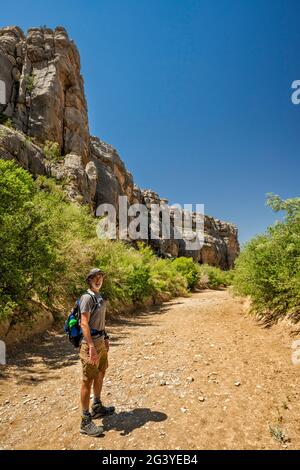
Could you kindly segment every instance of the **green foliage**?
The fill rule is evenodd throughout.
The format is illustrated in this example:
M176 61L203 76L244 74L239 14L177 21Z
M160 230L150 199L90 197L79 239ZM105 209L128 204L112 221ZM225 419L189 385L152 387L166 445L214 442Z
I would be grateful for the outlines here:
M188 291L188 284L186 279L176 268L172 261L167 259L155 258L151 263L150 267L151 269L151 276L155 291L160 293L169 295L173 297L176 296L183 296L187 295Z
M129 289L130 298L134 302L142 301L146 297L152 293L153 289L152 283L151 281L150 266L142 262L139 265L133 266L132 272L128 275L127 281Z
M196 287L203 270L207 273L210 267L201 267L188 258L179 258L173 261L156 257L150 247L142 243L138 243L138 250L119 241L98 239L96 231L98 221L90 212L88 207L73 203L68 200L63 190L54 180L41 176L34 180L30 174L12 162L0 160L0 221L1 225L0 242L2 251L0 261L1 288L0 293L0 319L7 318L19 311L23 318L30 314L31 299L41 300L52 308L65 309L67 304L73 301L86 288L85 275L95 265L105 270L107 274L103 287L103 296L109 300L116 311L121 307L139 303L151 296L155 298L169 298L180 295L187 295L188 291Z
M0 113L0 124L7 127L11 129L13 128L13 124L11 118L8 117L2 113Z
M30 94L34 90L35 84L35 76L31 74L32 75L27 75L25 78L25 84L26 92L27 90Z
M292 222L299 221L300 217L300 197L285 199L287 200L282 200L279 196L269 193L267 196L267 205L272 208L274 212L285 211L286 213L286 220Z
M251 296L254 310L270 321L274 321L282 316L289 315L295 320L299 320L300 316L300 198L289 199L284 201L277 196L269 195L267 203L274 211L286 211L285 219L268 228L265 234L257 236L247 243L236 263L234 275L234 286L237 293Z
M127 305L138 302L151 295L166 294L170 296L183 295L187 294L187 287L184 278L176 272L172 266L170 261L156 258L150 247L142 244L139 245L139 250L126 246L123 242L106 240L97 240L96 245L100 246L94 264L103 268L107 273L103 289L104 295L109 298L112 304L118 304L118 302Z
M26 136L25 139L25 143L28 144L33 144L37 145L36 138L32 136Z
M200 268L201 272L201 276L200 280L201 282L201 278L206 277L209 287L213 288L223 287L227 287L231 285L232 284L233 272L231 271L224 271L217 267L212 266L208 265L202 265Z
M269 430L271 437L282 444L285 444L286 442L290 442L290 440L286 435L285 431L282 429L280 425L276 424L277 425L269 425Z
M169 296L187 295L188 289L188 285L185 277L177 269L171 260L159 258L156 257L151 247L142 243L139 243L139 252L143 257L145 263L149 264L151 277L152 289L155 293L171 295Z
M53 180L40 176L34 181L30 174L12 162L0 161L0 221L2 229L0 235L2 254L0 262L1 283L0 298L0 318L9 317L17 310L25 317L32 298L39 299L47 304L65 307L69 300L73 301L86 287L85 276L92 266L101 266L107 273L103 289L104 296L116 307L143 301L146 297L163 293L170 295L186 295L187 285L184 277L180 275L169 260L157 259L149 247L142 245L137 250L119 241L99 240L96 235L97 220L91 214L88 207L71 203L67 200L64 192Z
M189 289L193 289L197 284L200 278L200 270L199 266L195 263L193 262L192 258L180 257L178 258L177 258L173 261L173 265L178 272L186 279L187 285Z
M56 142L51 141L47 140L44 145L43 149L46 156L49 159L56 162L60 161L62 158L60 151L60 147L58 143Z
M56 251L59 241L57 236L59 219L54 217L55 206L48 198L44 198L36 190L33 179L29 173L18 167L13 162L0 160L0 222L1 226L0 239L1 252L0 263L1 282L0 303L1 315L8 316L8 312L12 312L14 305L25 305L34 292L39 292L40 297L47 296L48 283L55 279L60 269L60 263Z

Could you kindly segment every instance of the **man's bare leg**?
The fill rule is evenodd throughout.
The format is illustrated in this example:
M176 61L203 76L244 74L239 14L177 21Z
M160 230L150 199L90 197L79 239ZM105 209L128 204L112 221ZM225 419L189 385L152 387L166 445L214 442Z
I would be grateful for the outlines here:
M80 432L82 434L97 437L95 436L100 436L103 432L103 426L96 426L92 419L89 409L90 396L93 379L87 379L83 380L82 379L81 392L82 417L81 419Z
M94 398L92 408L92 417L94 418L103 417L114 413L115 412L115 408L116 407L112 406L107 407L102 404L101 399L101 395L103 383L104 378L106 370L100 372L94 380L93 384Z
M100 402L101 392L102 392L103 382L105 374L105 371L101 371L94 380L93 383L94 400L96 400Z
M81 402L82 410L86 412L87 411L89 410L90 398L90 394L93 381L92 379L85 379L87 380L82 380L81 393Z

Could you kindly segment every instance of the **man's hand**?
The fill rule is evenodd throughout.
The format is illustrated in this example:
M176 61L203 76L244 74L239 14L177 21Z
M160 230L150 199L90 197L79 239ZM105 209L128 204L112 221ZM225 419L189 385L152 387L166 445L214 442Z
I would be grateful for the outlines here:
M109 343L109 340L107 339L105 339L105 345L108 353L110 345Z
M89 347L89 355L90 363L93 364L97 364L98 360L98 355L95 347L94 345Z

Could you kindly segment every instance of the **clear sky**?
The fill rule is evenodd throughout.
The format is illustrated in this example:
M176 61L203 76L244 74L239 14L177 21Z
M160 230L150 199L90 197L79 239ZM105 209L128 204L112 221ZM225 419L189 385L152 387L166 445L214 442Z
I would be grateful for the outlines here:
M300 77L300 0L54 0L50 2L15 0L1 5L0 26L17 24L24 29L34 26L65 26L80 50L89 110L91 132L114 146L118 151L139 186L153 189L172 203L205 203L205 213L237 224L242 242L261 232L277 218L265 204L265 193L273 192L285 198L299 196L300 150L300 107L291 103L291 83Z

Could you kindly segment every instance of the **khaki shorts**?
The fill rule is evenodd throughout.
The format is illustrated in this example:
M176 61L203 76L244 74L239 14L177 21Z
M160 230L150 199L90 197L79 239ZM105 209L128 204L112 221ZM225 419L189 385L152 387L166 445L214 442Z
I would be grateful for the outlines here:
M82 365L82 372L83 380L88 380L95 379L100 372L104 372L108 366L108 356L107 351L104 340L101 339L94 343L95 345L99 360L97 364L91 364L89 361L89 347L87 343L82 343L80 347L80 357Z

